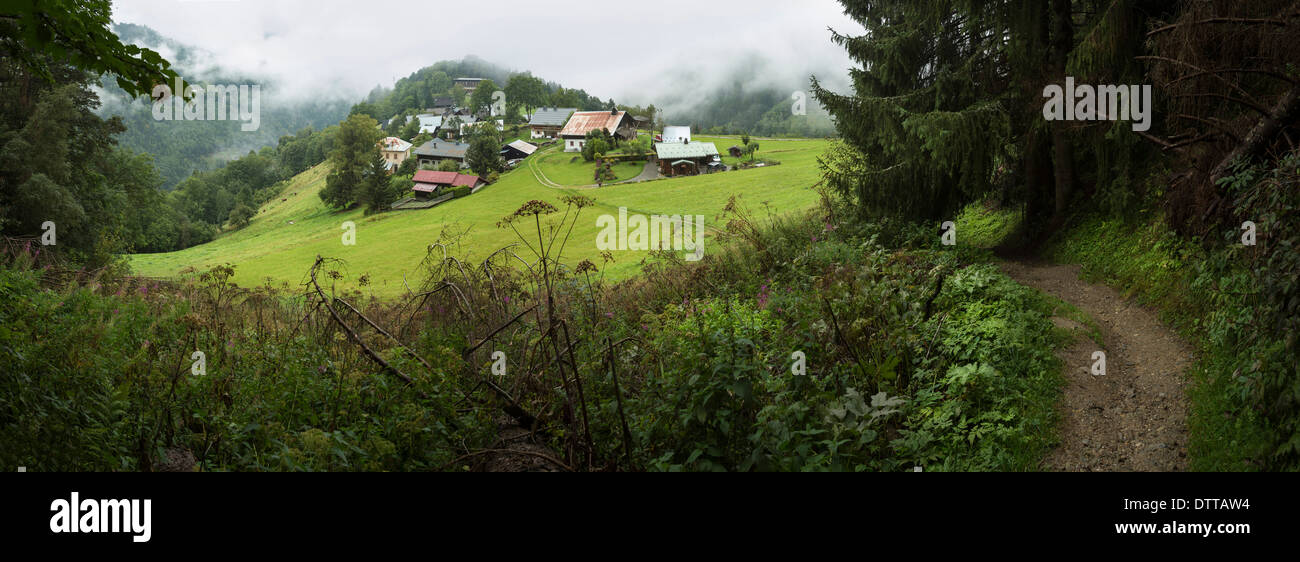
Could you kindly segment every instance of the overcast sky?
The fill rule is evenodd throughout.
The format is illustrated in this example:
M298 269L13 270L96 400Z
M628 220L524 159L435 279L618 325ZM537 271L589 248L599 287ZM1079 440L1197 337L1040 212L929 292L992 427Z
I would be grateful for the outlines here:
M333 0L113 0L113 21L147 25L166 37L210 51L223 66L275 77L299 93L340 94L356 99L377 85L391 87L395 80L440 60L457 60L472 54L505 68L531 71L537 76L622 102L646 103L641 94L662 88L662 72L686 65L698 71L725 70L728 61L755 51L772 64L761 78L768 82L791 82L791 90L806 89L808 73L831 70L843 76L851 63L843 49L830 42L829 26L841 32L860 33L863 28L846 17L835 0L747 0L736 2L709 0L658 0L652 3L591 0L349 1Z

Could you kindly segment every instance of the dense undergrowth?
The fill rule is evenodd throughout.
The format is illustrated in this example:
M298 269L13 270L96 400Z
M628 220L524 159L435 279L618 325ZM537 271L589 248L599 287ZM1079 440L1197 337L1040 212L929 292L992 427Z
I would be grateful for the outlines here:
M1051 242L1046 253L1057 261L1082 264L1085 277L1118 287L1128 295L1160 309L1163 317L1201 350L1191 374L1189 457L1194 470L1294 470L1300 467L1300 383L1295 374L1300 360L1296 342L1297 314L1300 308L1300 238L1295 229L1300 203L1300 156L1294 153L1273 170L1240 169L1222 185L1234 199L1241 219L1257 223L1256 245L1243 245L1244 230L1222 231L1222 239L1186 241L1170 231L1160 217L1119 218L1087 215Z
M347 276L346 264L322 258L304 277L304 287L235 287L228 266L194 274L174 284L139 279L58 281L23 252L9 252L0 278L0 463L36 470L156 470L192 453L198 470L476 470L500 448L503 427L525 425L558 465L573 470L961 470L1034 470L1054 441L1060 374L1052 349L1063 341L1048 319L1057 305L1008 279L971 250L943 247L928 229L885 222L861 225L838 221L829 206L809 215L784 219L754 216L736 202L728 208L727 246L692 264L665 252L636 279L607 287L594 263L563 264L564 233L592 201L569 197L564 211L539 201L526 205L500 225L516 228L522 241L476 265L456 261L456 239L439 240L425 261L428 281L399 303L333 292L329 284ZM202 374L195 374L195 350L205 352ZM791 373L801 361L807 374Z

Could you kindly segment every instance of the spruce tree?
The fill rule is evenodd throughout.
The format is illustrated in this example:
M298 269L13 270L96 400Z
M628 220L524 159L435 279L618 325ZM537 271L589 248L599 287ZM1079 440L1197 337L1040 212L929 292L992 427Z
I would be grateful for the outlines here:
M813 92L834 118L844 143L833 148L820 160L829 185L858 203L864 214L941 220L952 217L963 205L1002 188L1004 194L1026 202L1049 196L1056 173L1071 175L1065 161L1060 171L1052 168L1052 133L1043 129L1041 88L1063 72L1063 65L1052 67L1052 41L1070 45L1069 1L1043 2L938 2L841 0L846 14L862 24L867 32L856 36L832 32L834 42L844 47L861 66L851 70L853 93L841 94L827 90L813 77ZM1052 10L1063 8L1067 12L1054 28Z
M371 156L367 168L363 171L364 177L359 190L358 201L365 206L365 214L372 214L385 211L394 200L394 193L390 188L390 182L383 156L376 150Z

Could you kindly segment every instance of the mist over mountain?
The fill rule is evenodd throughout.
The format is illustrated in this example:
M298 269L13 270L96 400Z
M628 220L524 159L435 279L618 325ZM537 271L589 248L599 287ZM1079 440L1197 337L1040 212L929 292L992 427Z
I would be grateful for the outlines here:
M503 88L510 76L529 70L509 68L473 55L433 63L387 85L378 84L359 100L354 90L302 86L299 80L223 65L219 55L168 37L145 25L118 22L112 28L124 41L153 49L170 61L187 84L254 85L260 86L260 123L256 131L241 131L239 120L155 120L147 98L132 99L109 80L100 87L101 116L121 115L128 129L118 137L122 146L153 155L167 190L195 171L214 169L239 156L276 144L281 136L294 134L309 126L319 131L344 119L351 110L361 110L381 120L427 107L445 90L444 80L465 76L487 78ZM602 109L612 101L622 104L655 105L666 123L690 125L702 131L717 133L821 137L835 134L832 120L807 92L809 75L815 74L828 85L847 87L846 71L833 68L830 61L782 60L755 50L730 54L726 60L705 67L685 66L620 83L576 84L564 85L540 75L550 93L568 92L555 100L586 110ZM618 98L602 99L587 92L617 92ZM802 99L807 114L797 115L791 109Z
M622 106L645 107L652 104L660 111L659 118L667 124L690 125L701 131L715 133L819 137L836 135L830 115L808 94L810 76L814 74L827 86L837 89L848 89L847 72L824 65L817 67L799 64L780 63L756 51L733 54L731 62L702 69L684 67L649 79L620 84L611 83L564 85L540 75L552 99L547 104L590 110L605 109L613 103ZM502 88L512 75L527 72L503 67L470 54L460 61L442 61L421 69L397 81L392 88L377 86L354 111L370 114L380 121L432 105L433 99L447 90L449 79L464 76L490 79ZM588 91L620 91L615 98L601 99Z
M822 137L836 135L834 124L829 115L809 93L810 76L815 74L827 87L839 90L848 89L847 70L833 68L830 64L800 60L778 61L755 50L735 55L728 62L703 68L683 67L637 85L638 92L630 101L642 103L647 99L663 111L664 119L672 124L689 125L703 132L727 134L749 133L757 135Z
M98 112L102 116L120 115L128 129L117 137L121 146L152 155L167 190L195 171L213 169L234 158L276 144L281 136L295 133L306 127L321 129L342 120L355 100L346 95L326 91L311 95L304 95L286 87L274 77L222 66L213 54L163 36L147 26L119 22L112 27L124 42L154 49L164 56L187 84L240 85L258 85L260 89L260 119L256 131L243 131L239 120L156 120L152 114L150 100L144 97L133 99L109 80L103 80L98 92L102 104Z

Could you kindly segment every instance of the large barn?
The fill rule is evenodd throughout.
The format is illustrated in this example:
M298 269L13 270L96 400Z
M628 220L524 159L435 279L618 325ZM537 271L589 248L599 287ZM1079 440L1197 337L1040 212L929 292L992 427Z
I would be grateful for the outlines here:
M564 143L564 152L580 152L585 144L585 139L588 132L602 128L606 130L610 135L626 140L634 139L636 135L635 124L625 111L610 110L606 111L575 112L570 118L559 134Z

